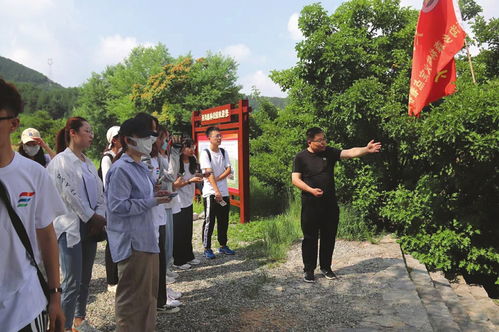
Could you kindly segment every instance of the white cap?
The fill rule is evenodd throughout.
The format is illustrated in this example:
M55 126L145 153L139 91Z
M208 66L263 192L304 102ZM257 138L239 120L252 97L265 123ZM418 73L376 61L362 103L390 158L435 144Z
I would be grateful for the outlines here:
M120 126L114 126L110 128L109 128L106 134L106 137L109 144L108 148L110 148L111 147L112 139L119 134Z
M32 138L41 138L39 131L33 128L27 128L22 132L21 139L22 143L25 144L31 141L36 141Z

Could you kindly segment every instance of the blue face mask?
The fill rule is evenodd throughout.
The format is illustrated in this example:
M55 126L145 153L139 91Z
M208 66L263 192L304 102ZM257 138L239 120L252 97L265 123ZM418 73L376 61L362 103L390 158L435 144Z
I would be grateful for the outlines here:
M162 145L161 148L162 150L166 150L168 146L168 142L165 140Z

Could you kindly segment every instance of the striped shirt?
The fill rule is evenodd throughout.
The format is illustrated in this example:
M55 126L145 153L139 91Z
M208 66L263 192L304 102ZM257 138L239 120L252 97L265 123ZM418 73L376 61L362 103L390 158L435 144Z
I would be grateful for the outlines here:
M157 204L153 191L153 183L147 166L141 162L136 162L126 153L121 158L113 164L106 176L107 220L107 234L112 258L114 262L119 262L130 257L132 250L153 253L159 253L159 247L155 236L156 228L154 221L153 209Z

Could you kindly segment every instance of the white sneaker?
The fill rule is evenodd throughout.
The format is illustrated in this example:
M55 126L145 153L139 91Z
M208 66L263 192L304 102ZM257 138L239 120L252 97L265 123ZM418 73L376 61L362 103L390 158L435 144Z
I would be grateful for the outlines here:
M182 293L180 292L178 292L168 287L167 288L167 296L171 298L176 300L180 298L182 295Z
M172 278L174 279L178 277L180 275L176 272L171 270L167 270L166 275L167 277Z
M168 314L176 313L180 311L180 308L178 307L172 307L170 308L166 306L162 306L164 307L157 307L157 313L159 314L163 313Z
M85 319L82 323L82 324L77 327L73 327L73 331L78 332L101 332L89 324Z
M193 265L198 265L202 262L201 261L197 259L194 259L190 261L189 260L188 264Z
M107 287L107 291L109 292L116 293L117 285L108 285Z
M174 268L182 270L187 270L191 268L191 265L186 263L187 264L179 265L181 266L175 265L173 265Z
M181 302L175 299L169 298L167 295L166 307L170 308L175 307L181 306L182 304Z

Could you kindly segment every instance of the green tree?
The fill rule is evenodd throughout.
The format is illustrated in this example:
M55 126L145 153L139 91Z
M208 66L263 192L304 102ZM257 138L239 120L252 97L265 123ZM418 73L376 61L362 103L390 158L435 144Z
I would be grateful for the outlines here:
M134 84L145 84L150 76L160 72L164 66L173 60L164 44L159 44L148 48L140 46L132 50L129 56L122 63L108 67L100 74L94 73L81 88L81 94L77 102L77 106L73 114L82 116L87 119L94 129L95 136L93 145L88 152L92 157L97 158L106 145L106 132L109 127L120 124L125 120L135 115L137 111L132 101L131 96Z
M417 11L400 7L398 0L352 0L343 3L331 16L318 4L303 7L298 24L305 38L296 45L298 61L293 68L272 72L271 78L289 93L289 103L284 110L279 110L274 120L261 121L261 135L251 141L252 154L251 171L260 181L277 187L284 191L290 186L289 176L293 155L304 146L304 133L308 126L318 125L324 128L333 146L346 148L365 145L370 138L383 142L383 153L340 163L336 175L338 198L344 204L349 205L361 220L399 233L404 249L411 251L430 266L474 276L486 277L499 283L499 254L496 242L499 232L494 225L498 215L499 183L497 166L499 162L499 111L497 67L497 19L486 21L478 15L479 9L472 1L465 1L465 13L473 26L481 51L474 59L479 85L473 85L465 59L459 55L457 61L458 79L458 92L426 107L419 119L407 117L407 98Z
M190 55L176 59L174 63L165 65L162 71L155 75L150 76L146 84L135 84L132 98L137 110L155 114L162 122L166 122L178 130L189 132L192 111L199 110L230 103L236 103L241 96L238 91L242 88L236 84L237 76L237 64L233 59L217 54L208 53L204 58L193 59Z
M11 136L11 141L16 144L20 143L21 134L24 129L29 128L34 128L38 130L42 138L51 148L55 150L55 137L57 132L63 127L65 123L64 119L55 119L46 111L37 111L31 114L27 114L21 113L20 118L20 126Z

